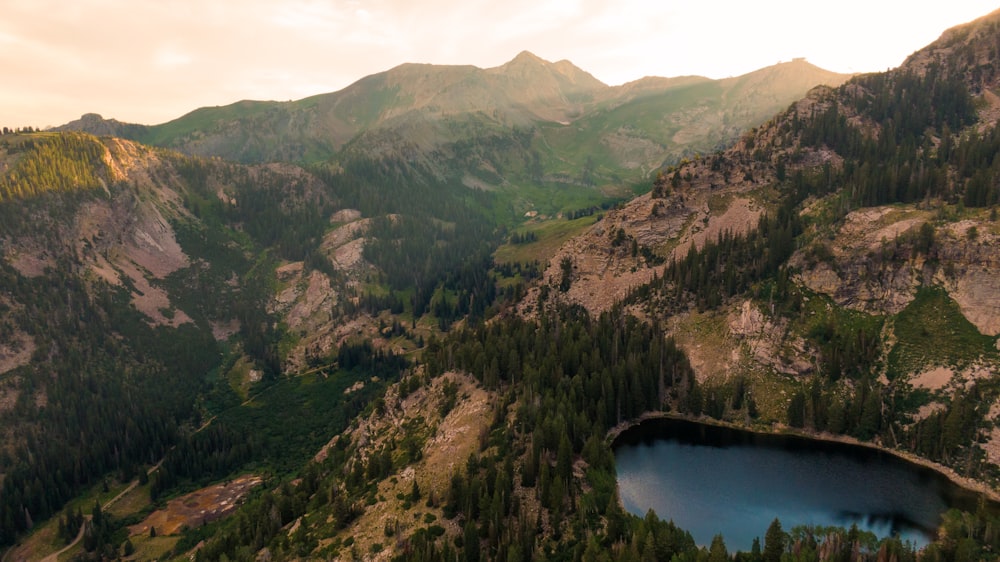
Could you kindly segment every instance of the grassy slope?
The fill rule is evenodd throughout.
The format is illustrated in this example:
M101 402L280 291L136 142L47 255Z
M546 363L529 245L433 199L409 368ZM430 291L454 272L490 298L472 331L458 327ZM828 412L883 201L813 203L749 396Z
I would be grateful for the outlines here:
M917 372L931 365L952 366L962 368L981 358L997 360L996 338L984 335L962 315L957 303L940 287L924 287L918 292L914 301L895 317L894 332L897 341L888 355L890 372L903 374Z
M151 126L140 139L135 139L143 143L159 146L170 146L178 141L198 132L212 131L229 122L253 118L267 111L277 109L284 109L288 107L278 102L267 102L246 100L224 106L199 108L177 119L159 125Z
M571 221L557 220L546 221L527 225L518 231L525 233L532 232L538 237L536 241L524 244L506 244L497 249L495 256L496 261L502 263L529 263L537 260L543 263L552 257L564 242L597 222L597 216L586 216Z

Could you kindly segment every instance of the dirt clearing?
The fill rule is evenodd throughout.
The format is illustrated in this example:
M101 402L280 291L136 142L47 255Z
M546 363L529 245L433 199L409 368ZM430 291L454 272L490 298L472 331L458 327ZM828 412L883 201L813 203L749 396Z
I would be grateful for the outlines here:
M142 523L128 527L130 535L150 534L150 528L155 528L157 535L170 535L178 533L183 527L192 528L223 517L233 512L250 490L264 481L259 476L245 475L228 482L207 487L167 502L167 508L151 513Z

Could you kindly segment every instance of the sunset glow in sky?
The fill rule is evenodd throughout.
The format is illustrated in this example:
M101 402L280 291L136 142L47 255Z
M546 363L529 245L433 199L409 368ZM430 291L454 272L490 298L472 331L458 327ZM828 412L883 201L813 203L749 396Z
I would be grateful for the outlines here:
M701 75L716 78L738 75L800 56L821 67L838 72L876 72L899 65L908 55L936 39L947 28L981 17L1000 7L995 1L853 0L820 3L797 0L665 0L659 1L615 0L369 0L0 0L0 125L44 127L63 124L91 111L127 122L154 124L168 121L201 106L224 105L243 99L289 100L338 90L363 77L408 62L498 66L526 49L549 61L567 59L611 86L647 76Z

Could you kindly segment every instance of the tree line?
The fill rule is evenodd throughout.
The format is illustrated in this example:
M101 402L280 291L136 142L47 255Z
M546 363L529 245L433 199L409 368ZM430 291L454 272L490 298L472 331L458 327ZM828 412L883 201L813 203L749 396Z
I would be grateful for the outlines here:
M16 140L13 145L4 140L0 144L8 154L18 152L22 153L6 173L0 176L0 200L29 198L48 191L67 191L99 188L106 179L106 167L103 160L106 149L97 138L81 133L62 133L58 134L33 135Z

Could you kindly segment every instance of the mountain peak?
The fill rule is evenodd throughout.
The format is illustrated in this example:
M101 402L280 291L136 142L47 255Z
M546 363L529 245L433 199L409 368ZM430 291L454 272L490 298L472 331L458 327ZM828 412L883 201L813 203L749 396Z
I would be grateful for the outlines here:
M98 136L111 136L122 137L138 132L146 127L130 123L126 123L113 119L106 119L98 113L87 113L82 115L79 119L58 127L51 129L58 132L65 131L79 131Z
M538 69L551 69L554 65L550 62L526 50L524 50L519 53L511 60L494 69L502 72L519 71L535 71Z
M512 60L507 63L507 65L518 63L522 64L526 63L537 64L543 64L547 65L552 64L527 50L523 50L515 56Z
M554 79L573 90L586 91L597 90L608 87L585 71L576 66L568 60L564 60L554 63L537 56L529 51L523 50L506 64L486 70L492 74L498 74L516 78L523 81L550 80Z

